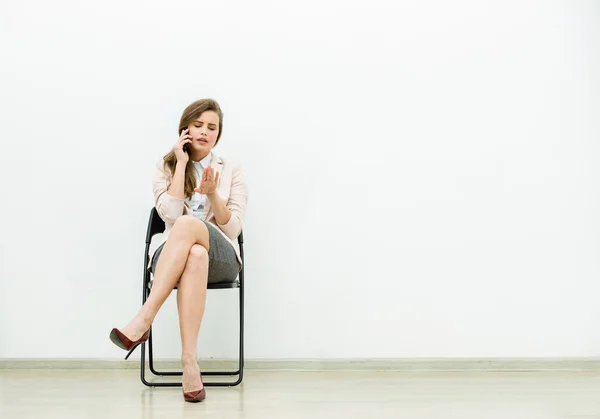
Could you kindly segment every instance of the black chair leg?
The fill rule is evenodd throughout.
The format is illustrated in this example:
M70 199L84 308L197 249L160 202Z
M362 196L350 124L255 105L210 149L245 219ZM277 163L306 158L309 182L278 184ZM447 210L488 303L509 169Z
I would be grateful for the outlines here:
M239 385L243 379L244 355L244 308L243 281L239 289L240 299L239 307L240 311L239 362L239 366L237 371L222 371L202 372L202 376L238 376L237 381L227 382L203 382L204 386L209 387L229 387ZM141 380L144 385L151 387L182 387L182 382L150 382L145 379L145 343L140 346L142 351L140 364L141 376ZM178 376L184 375L181 371L158 371L154 368L153 345L153 333L151 329L148 341L149 351L149 368L152 374L159 377ZM144 303L148 295L145 290L144 299Z

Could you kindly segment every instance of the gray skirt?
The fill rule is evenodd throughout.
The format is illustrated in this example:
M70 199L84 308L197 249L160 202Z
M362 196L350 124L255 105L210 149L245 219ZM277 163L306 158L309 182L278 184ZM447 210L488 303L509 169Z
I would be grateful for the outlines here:
M208 283L221 283L225 282L230 283L235 281L238 275L241 270L241 266L237 258L234 248L222 235L212 223L203 221L208 228L209 234L210 249L208 253L209 261ZM154 274L161 253L166 242L158 247L153 256L150 271Z

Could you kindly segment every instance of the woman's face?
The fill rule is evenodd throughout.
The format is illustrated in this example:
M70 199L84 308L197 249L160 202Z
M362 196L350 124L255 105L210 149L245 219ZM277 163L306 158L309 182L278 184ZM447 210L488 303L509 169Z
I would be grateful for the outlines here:
M192 142L190 145L190 150L192 153L192 159L198 161L208 155L210 151L215 145L219 131L219 118L217 113L213 111L205 111L195 120L188 126L190 135L192 136Z

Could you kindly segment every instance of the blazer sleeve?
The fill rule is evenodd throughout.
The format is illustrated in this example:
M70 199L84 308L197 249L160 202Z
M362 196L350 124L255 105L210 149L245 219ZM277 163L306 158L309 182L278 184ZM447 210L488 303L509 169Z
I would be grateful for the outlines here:
M184 213L185 199L171 196L167 191L167 189L170 183L171 176L167 169L164 168L162 158L156 166L153 182L153 191L155 199L155 206L160 217L166 222L174 223L177 218Z
M230 193L226 206L231 212L231 216L229 220L226 224L217 224L225 234L228 237L232 240L236 240L242 231L242 225L244 220L248 196L248 187L244 177L242 164L237 163L233 163L232 183Z

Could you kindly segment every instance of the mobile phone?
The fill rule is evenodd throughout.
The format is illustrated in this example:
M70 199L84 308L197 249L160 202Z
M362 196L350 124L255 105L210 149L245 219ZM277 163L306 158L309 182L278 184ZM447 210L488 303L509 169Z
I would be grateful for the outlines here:
M187 144L184 144L182 148L186 153L189 152L189 143L185 143ZM185 130L182 130L182 135L183 133L183 132L187 129L183 129ZM188 133L189 135L189 132Z

